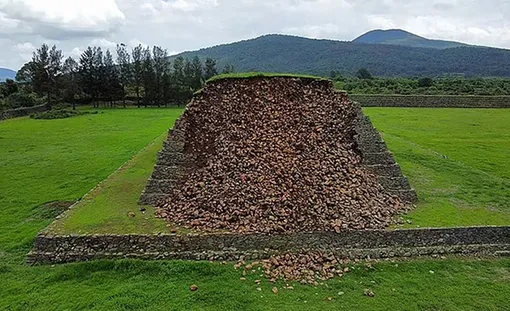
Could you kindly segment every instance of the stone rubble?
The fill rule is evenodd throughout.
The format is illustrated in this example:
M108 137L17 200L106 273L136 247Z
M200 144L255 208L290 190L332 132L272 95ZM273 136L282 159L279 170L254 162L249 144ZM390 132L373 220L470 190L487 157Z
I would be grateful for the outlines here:
M364 168L355 135L356 111L354 103L344 94L335 92L330 81L299 78L255 78L251 79L227 79L208 84L200 95L189 104L179 123L184 133L184 173L174 186L168 198L159 204L159 215L179 226L200 231L261 232L269 233L280 232L341 231L347 229L382 229L393 223L394 217L409 208L399 198L388 193L379 183L376 175Z

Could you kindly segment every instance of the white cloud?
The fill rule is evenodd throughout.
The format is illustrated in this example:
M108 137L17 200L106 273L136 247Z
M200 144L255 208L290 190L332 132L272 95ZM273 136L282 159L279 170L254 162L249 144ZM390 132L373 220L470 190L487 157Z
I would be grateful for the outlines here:
M136 38L133 38L128 41L128 47L129 45L132 49L133 48L139 45L142 45L144 48L148 46L147 44L141 41Z
M114 50L116 43L124 42L131 48L138 45L158 45L170 51L184 51L251 38L268 33L284 33L310 37L343 40L351 40L363 33L374 28L401 28L425 37L459 41L475 44L510 48L510 0L439 0L421 1L399 0L182 0L0 0L0 59L4 60L0 65L16 69L20 67L29 53L21 55L20 46L28 42L37 47L44 43L55 44L68 55L75 57L89 45L94 44Z
M70 35L74 33L82 34L107 33L114 31L121 25L125 17L118 7L115 0L89 0L85 1L77 0L0 0L0 10L3 21L8 21L8 26L12 34L26 33L28 32L50 38L60 38L64 35Z
M23 42L25 43L20 43L16 45L16 49L20 51L21 52L31 52L35 50L35 46L32 43L28 42Z
M75 59L79 59L83 51L78 47L74 47L68 54L70 56Z
M335 37L341 34L341 27L331 23L320 25L306 25L298 27L294 27L284 28L281 33L292 33L292 34L304 36L312 38L324 38Z
M91 41L89 45L92 46L96 46L100 47L105 50L109 49L112 51L116 49L116 43L108 40L104 38L96 38Z
M33 52L36 48L31 42L23 42L25 43L20 43L16 44L15 48L19 53L20 58L25 62L27 62L31 60Z

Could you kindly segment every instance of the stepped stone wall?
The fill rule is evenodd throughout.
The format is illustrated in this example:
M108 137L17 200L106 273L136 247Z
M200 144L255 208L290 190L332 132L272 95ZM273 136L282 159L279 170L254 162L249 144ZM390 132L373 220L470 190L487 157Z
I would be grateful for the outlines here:
M372 95L352 94L348 96L353 100L358 102L364 107L412 107L435 108L510 108L510 96L471 96L421 95Z
M184 153L185 135L185 120L181 117L176 122L173 128L169 130L168 138L165 142L161 151L159 152L157 161L152 174L148 181L145 189L140 198L139 203L145 205L156 205L159 201L168 197L172 190L173 186L182 174L185 174L184 167L184 163L186 160L191 161L191 159L187 159Z
M157 259L218 260L258 259L267 258L272 255L281 253L320 250L334 252L338 258L367 259L428 256L434 256L452 254L491 256L510 256L510 227L472 227L466 228L388 230L350 230L339 233L331 232L298 233L288 234L230 234L146 235L129 235L53 236L40 234L36 240L34 249L28 254L27 262L33 264L59 263L100 259L119 259L124 258Z
M412 189L407 178L403 175L400 167L394 158L380 134L373 125L369 117L364 115L358 103L357 129L356 127L357 134L356 138L358 146L362 154L363 165L368 169L378 176L379 182L388 192L398 196L404 201L413 203L417 202L418 198L414 189Z

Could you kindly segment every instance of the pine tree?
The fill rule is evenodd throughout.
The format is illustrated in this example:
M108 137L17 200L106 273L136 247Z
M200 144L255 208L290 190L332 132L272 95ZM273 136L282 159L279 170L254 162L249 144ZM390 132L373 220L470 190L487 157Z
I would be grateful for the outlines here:
M128 50L127 49L125 44L121 43L120 45L117 45L117 61L119 68L119 72L120 80L123 91L122 98L123 102L123 106L126 107L125 97L126 89L132 80L132 67L130 62L131 58Z
M163 78L164 74L168 71L167 51L158 46L154 46L153 49L154 78L154 97L159 108L163 100L163 93L164 83Z
M143 65L143 49L141 45L136 46L138 47L133 48L132 53L133 62L132 65L132 69L133 81L137 98L137 106L140 107L140 91L143 81L144 74Z
M36 64L32 61L25 63L17 73L15 79L18 83L24 84L28 84L32 85L33 88L34 86L35 80L36 68L37 64Z
M205 62L205 70L204 79L207 80L214 76L218 74L216 67L216 61L210 58L207 58Z
M357 77L360 79L367 79L365 80L373 79L372 75L371 74L366 68L360 68L357 73Z
M193 76L191 84L191 88L195 91L199 90L202 86L203 82L203 73L202 64L200 60L197 56L195 56L192 61L191 68L192 66Z
M103 82L103 96L109 101L111 106L114 107L114 100L120 97L120 93L121 87L120 81L117 69L113 60L112 55L108 49L105 53L103 60Z
M222 72L223 74L227 74L235 72L235 69L233 65L229 64L226 64Z
M94 47L93 64L94 62L93 71L93 77L94 75L93 86L94 86L93 91L97 100L103 99L105 95L105 76L103 58L103 53L101 47Z
M194 73L193 69L192 64L189 59L186 58L185 60L183 72L184 85L191 88L193 84L194 77Z
M173 67L173 77L175 82L180 85L184 84L184 58L180 56L174 60Z
M95 78L96 80L95 74L96 70L94 60L94 54L96 49L89 46L81 55L79 60L79 64L80 84L84 92L92 98L94 106L96 105L96 92L94 88L95 86Z
M48 83L49 81L48 90L48 103L51 108L51 97L53 96L58 97L58 93L60 89L60 86L62 74L62 63L63 55L62 50L58 50L54 44L49 53L49 65L47 70L48 72Z
M72 57L68 57L65 61L63 65L64 83L64 98L72 103L73 110L77 109L76 108L75 96L78 91L78 83L77 78L78 68L78 64Z
M153 61L150 48L148 46L143 52L143 84L145 96L144 97L144 102L146 107L154 103L154 91L155 77Z

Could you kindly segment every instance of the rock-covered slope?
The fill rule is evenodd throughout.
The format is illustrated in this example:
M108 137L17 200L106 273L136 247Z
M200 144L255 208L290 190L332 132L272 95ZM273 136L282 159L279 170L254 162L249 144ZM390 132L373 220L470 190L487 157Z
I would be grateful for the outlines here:
M363 115L359 106L342 93L335 92L330 81L305 78L279 77L265 78L260 77L247 79L226 79L208 83L203 91L195 97L171 132L142 198L142 203L156 203L160 208L160 216L180 226L205 231L224 230L236 232L269 232L338 231L349 229L383 228L392 223L394 216L406 210L415 195L377 132Z

